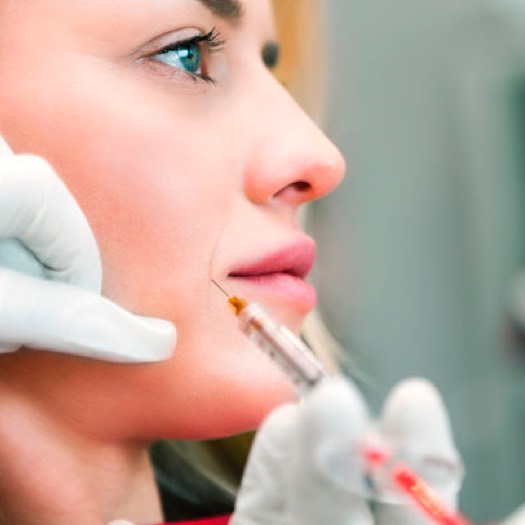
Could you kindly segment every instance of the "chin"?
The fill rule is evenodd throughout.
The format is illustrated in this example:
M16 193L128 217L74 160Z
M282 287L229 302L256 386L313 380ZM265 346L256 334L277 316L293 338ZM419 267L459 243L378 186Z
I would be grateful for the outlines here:
M227 394L226 407L231 406L217 415L218 419L207 430L213 429L220 430L218 434L210 437L223 437L250 431L256 430L271 412L284 404L296 402L298 398L297 393L286 376L270 362L271 367L275 369L260 376L247 376L245 381L236 384ZM210 414L209 418L213 421L215 414Z
M203 326L193 319L191 323L177 322L179 339L175 353L168 362L153 365L143 370L140 383L142 394L147 390L147 395L140 395L141 414L148 421L141 421L141 427L159 436L180 439L211 439L229 436L256 429L272 410L280 405L296 401L297 395L294 386L278 365L247 339L238 328L236 318L223 306L219 314L214 311L206 317L209 322ZM299 315L294 320L298 325Z
M275 376L268 373L262 383L252 381L250 385L243 385L239 390L239 394L243 399L243 407L222 421L231 427L225 429L225 435L229 435L257 429L268 415L278 407L288 403L294 403L299 399L295 389L289 380L277 369Z

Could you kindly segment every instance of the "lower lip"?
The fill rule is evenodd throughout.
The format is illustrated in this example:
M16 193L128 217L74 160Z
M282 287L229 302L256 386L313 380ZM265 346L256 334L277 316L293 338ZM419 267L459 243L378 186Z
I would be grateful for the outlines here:
M293 303L306 311L310 311L315 307L317 300L316 292L314 287L303 279L286 273L275 272L267 274L244 276L230 276L230 278L244 288L246 286L254 290L254 298L250 297L250 292L247 288L245 300L261 299L276 300ZM235 288L231 291L235 294Z

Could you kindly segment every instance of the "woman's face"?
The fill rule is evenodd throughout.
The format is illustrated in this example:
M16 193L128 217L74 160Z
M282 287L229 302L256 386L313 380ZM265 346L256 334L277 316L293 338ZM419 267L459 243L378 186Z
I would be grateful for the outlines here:
M178 327L178 343L174 356L165 363L150 365L111 365L48 355L40 358L54 360L51 375L64 366L75 374L61 375L62 394L72 376L69 396L100 396L100 411L125 403L128 421L146 435L217 436L252 428L276 404L292 396L288 383L269 360L246 342L223 296L211 282L212 277L229 292L264 304L296 332L315 303L315 292L304 279L314 259L314 242L300 229L298 207L331 191L342 180L343 164L340 154L300 110L268 69L275 57L275 37L270 3L266 0L36 0L3 0L0 14L0 130L16 152L33 152L44 156L55 167L81 205L97 238L104 267L104 294L135 313L169 319ZM111 399L103 393L113 388Z

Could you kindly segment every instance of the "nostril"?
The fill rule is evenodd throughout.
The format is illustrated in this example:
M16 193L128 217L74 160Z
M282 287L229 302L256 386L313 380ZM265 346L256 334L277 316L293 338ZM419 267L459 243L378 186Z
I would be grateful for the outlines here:
M304 181L296 181L286 186L277 192L274 196L276 197L291 193L303 194L310 191L312 186L309 182Z
M313 189L312 184L306 181L300 180L287 185L275 194L274 198L284 201L295 206L299 205L311 199L311 194Z
M305 201L309 199L308 196L311 192L312 186L309 182L300 180L287 185L275 194L274 197L287 202L293 205L298 205Z
M298 181L294 183L291 186L295 187L296 190L300 192L305 192L310 190L311 188L311 184L305 181Z

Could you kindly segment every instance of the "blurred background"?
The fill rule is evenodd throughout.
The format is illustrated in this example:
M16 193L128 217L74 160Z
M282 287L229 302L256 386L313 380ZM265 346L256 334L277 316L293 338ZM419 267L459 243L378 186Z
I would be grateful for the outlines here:
M467 471L461 506L474 521L500 519L525 500L525 361L519 355L525 352L525 286L519 276L525 265L525 0L325 0L324 5L328 45L318 71L328 66L328 111L325 128L347 157L349 171L342 188L313 208L313 223L319 243L318 280L320 305L330 329L343 344L360 372L359 381L376 411L387 392L401 378L418 374L432 379L444 395Z

